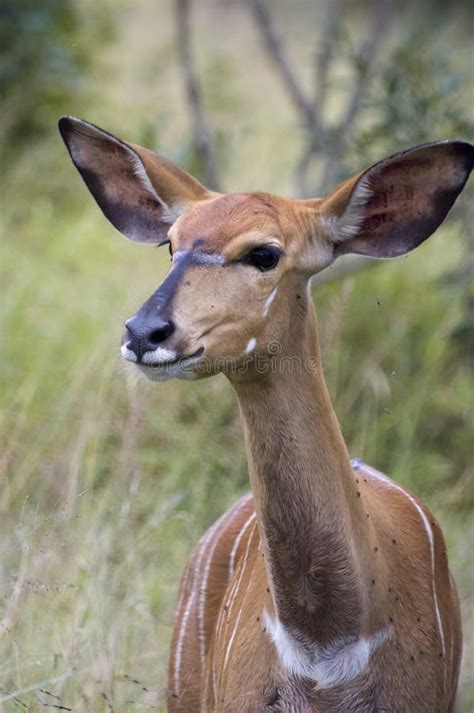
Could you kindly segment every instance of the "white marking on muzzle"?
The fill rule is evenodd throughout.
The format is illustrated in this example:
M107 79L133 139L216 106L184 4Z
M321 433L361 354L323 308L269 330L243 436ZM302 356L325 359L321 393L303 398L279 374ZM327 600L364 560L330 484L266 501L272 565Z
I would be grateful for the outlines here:
M127 345L128 344L122 344L121 347L121 353L123 357L124 358L129 361L133 362L137 362L137 357L134 351L130 350Z
M141 360L143 364L152 365L159 365L159 364L176 360L177 356L176 352L162 347L158 347L152 351L146 351L143 355Z

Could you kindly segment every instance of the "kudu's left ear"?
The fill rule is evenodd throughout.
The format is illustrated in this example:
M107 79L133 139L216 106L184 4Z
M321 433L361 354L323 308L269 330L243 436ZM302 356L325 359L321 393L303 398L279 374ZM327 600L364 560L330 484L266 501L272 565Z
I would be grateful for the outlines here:
M59 121L59 130L74 163L105 216L127 239L138 242L158 244L166 241L169 228L180 214L193 205L216 196L185 171L166 159L142 147L124 142L109 133L90 123L73 117L62 117Z
M443 141L417 146L389 157L343 183L324 199L319 207L323 230L333 249L333 258L348 253L356 253L376 258L391 258L405 254L419 245L431 235L443 221L465 184L473 166L474 145L460 141Z

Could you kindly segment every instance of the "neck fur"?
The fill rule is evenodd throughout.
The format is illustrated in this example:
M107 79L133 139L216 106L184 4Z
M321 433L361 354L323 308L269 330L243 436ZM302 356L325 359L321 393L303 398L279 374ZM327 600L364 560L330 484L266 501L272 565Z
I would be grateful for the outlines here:
M368 545L367 528L348 454L329 396L322 372L314 307L309 294L279 354L272 358L268 373L245 382L234 383L243 421L251 483L271 593L271 604L282 625L296 633L324 644L338 637L356 635L361 631L365 592L361 574Z

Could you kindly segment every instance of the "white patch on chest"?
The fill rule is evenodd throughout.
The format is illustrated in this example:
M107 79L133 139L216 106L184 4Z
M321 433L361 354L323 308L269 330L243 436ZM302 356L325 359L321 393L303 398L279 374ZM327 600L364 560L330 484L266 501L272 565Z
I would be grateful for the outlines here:
M369 637L349 637L339 639L324 647L309 643L292 634L280 621L264 611L264 620L269 635L276 648L280 660L285 669L292 675L315 681L317 690L332 688L346 683L352 680L362 673L368 666L371 654L391 635L391 628L387 627L379 630Z

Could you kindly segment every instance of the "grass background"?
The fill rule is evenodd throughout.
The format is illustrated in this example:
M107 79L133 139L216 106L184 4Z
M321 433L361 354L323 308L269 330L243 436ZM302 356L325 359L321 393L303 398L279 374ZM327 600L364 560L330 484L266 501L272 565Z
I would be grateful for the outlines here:
M185 560L202 531L248 487L244 450L234 396L224 379L154 385L137 380L122 363L118 349L123 323L155 288L168 269L167 254L121 240L99 213L69 161L51 120L51 130L39 139L32 136L6 171L2 194L2 441L0 510L0 711L39 711L61 705L78 712L163 710L167 655L178 583ZM315 289L326 376L352 457L361 457L412 488L434 509L443 527L463 607L465 647L461 711L474 709L473 578L472 386L468 272L471 251L464 213L473 193L469 188L441 231L410 256ZM193 25L208 107L221 145L220 152L227 190L260 189L290 194L294 191L291 170L303 138L290 106L263 54L244 2L200 2ZM74 111L127 139L148 143L175 160L189 161L189 126L175 54L172 2L97 2L105 17L114 18L115 36L102 44L89 26L92 2L77 2L84 26L74 40L86 49L94 36L93 61L80 77L90 98L59 107L63 113ZM310 78L319 3L297 2L293 12L285 2L272 5L290 53L307 82ZM452 59L461 74L472 65L467 30L455 15L436 40L442 51L457 47ZM340 61L333 91L331 110L336 112L348 68ZM355 34L363 30L364 17L351 10L350 27ZM463 83L461 93L468 113L473 84ZM380 156L354 155L355 170ZM14 108L5 105L7 122ZM433 138L442 129L433 123ZM396 31L405 32L405 18Z

